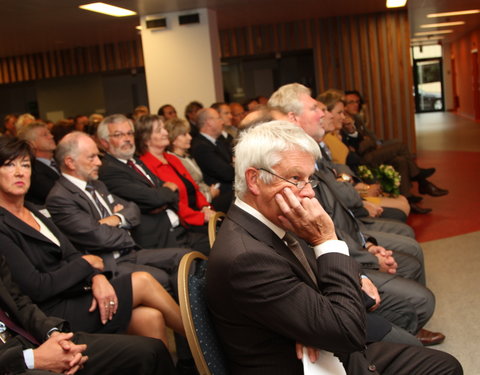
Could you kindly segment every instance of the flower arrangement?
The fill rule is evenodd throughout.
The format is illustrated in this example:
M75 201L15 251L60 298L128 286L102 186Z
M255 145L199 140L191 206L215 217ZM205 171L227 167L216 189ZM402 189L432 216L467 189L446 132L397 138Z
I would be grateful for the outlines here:
M376 168L369 168L364 165L358 166L358 175L364 182L368 183L372 183L377 182L381 185L383 192L395 197L399 195L399 189L401 177L399 173L390 165L382 164Z

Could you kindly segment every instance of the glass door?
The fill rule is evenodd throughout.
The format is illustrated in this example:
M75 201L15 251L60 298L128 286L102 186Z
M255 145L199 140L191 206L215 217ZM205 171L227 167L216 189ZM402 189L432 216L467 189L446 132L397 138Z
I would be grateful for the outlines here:
M416 112L424 112L443 111L444 109L442 70L442 58L435 58L431 59L414 59L414 68L415 98Z

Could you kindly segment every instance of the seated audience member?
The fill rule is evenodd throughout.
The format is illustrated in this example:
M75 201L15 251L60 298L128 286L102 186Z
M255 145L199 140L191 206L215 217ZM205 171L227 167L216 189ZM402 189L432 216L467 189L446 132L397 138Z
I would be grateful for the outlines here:
M133 119L136 120L143 116L151 114L150 113L149 109L147 106L143 105L138 105L134 110L133 115Z
M410 203L416 203L420 202L422 198L411 193L412 181L417 181L420 194L427 194L433 196L442 196L448 194L447 190L439 188L427 179L430 176L435 173L435 168L421 169L416 163L413 156L408 149L406 145L398 141L388 141L381 144L370 130L366 128L361 119L352 108L351 98L352 94L346 95L347 106L347 120L342 130L342 138L344 142L362 158L362 163L372 167L382 164L388 164L393 166L401 175L400 188L400 193L406 197ZM412 212L419 211L416 213L426 213L432 211L423 209L417 210L418 206L412 206Z
M206 291L208 305L227 360L231 374L304 374L301 357L305 363L315 360L326 374L365 374L369 373L405 375L416 374L462 374L461 365L451 355L422 347L380 342L366 345L365 308L359 281L360 268L357 262L350 257L347 245L337 239L332 221L315 198L311 177L315 170L315 161L320 155L319 146L298 127L286 122L272 122L253 127L241 134L235 153L235 189L237 197L220 229L209 258Z
M129 375L134 373L141 375L153 375L176 374L171 358L166 347L162 341L150 338L121 335L89 334L85 333L71 333L68 322L55 317L48 317L22 293L16 284L12 282L12 276L5 262L4 257L0 257L0 304L1 302L0 315L8 314L9 319L0 316L0 320L5 325L0 346L0 374L21 374L34 375L58 373L86 375Z
M57 143L67 134L73 131L73 127L72 123L68 120L64 119L56 122L51 130L55 143Z
M180 220L188 225L189 230L201 232L207 234L207 228L206 224L215 213L206 199L182 163L175 155L169 154L166 151L169 144L169 138L163 122L159 116L152 115L150 116L144 116L136 122L136 148L144 164L159 178L163 181L173 183L176 187L175 191L178 192L178 213Z
M89 120L87 116L85 115L78 115L74 117L73 129L76 131L86 132L87 129L89 124Z
M236 102L233 102L229 104L231 110L232 116L232 125L238 128L240 124L243 119L247 114L245 110L241 104Z
M64 137L57 147L56 156L62 175L48 195L46 206L54 222L76 247L82 253L98 255L103 259L106 271L110 271L115 275L122 275L136 271L149 272L171 294L176 298L178 297L176 284L178 266L181 259L188 251L181 249L161 249L143 250L136 244L129 231L140 223L140 212L136 204L122 199L110 193L103 182L98 180L98 171L101 164L98 148L90 136L79 132L73 132Z
M203 104L197 101L192 101L186 106L185 111L185 118L188 122L190 126L190 134L193 138L194 137L199 134L198 133L198 127L197 123L198 111L203 108Z
M219 196L220 191L215 184L207 185L204 181L202 172L200 168L193 158L192 159L188 153L191 146L192 137L190 134L190 127L187 121L182 119L173 119L165 122L165 128L168 132L169 142L168 150L178 158L194 180L202 193L208 201L213 203L215 199Z
M57 165L53 157L56 145L52 135L45 124L41 122L33 122L22 128L18 134L19 138L28 141L33 151L35 159L32 164L32 171L30 188L26 196L26 200L41 206L45 204L46 197L53 186L60 176Z
M442 342L445 337L441 333L432 334L421 329L433 314L435 303L434 295L425 286L425 274L423 252L419 244L413 239L414 235L413 230L408 225L397 222L374 220L362 223L353 216L349 207L351 199L351 190L358 198L358 193L350 186L336 180L335 176L324 162L322 157L316 161L315 177L320 181L314 190L318 199L334 221L338 235L347 242L352 256L361 264L365 273L384 295L383 301L377 311L393 323L413 333L421 332L421 341L429 344ZM270 98L269 106L277 111L274 115L278 118L282 116L301 128L317 142L321 140L325 132L321 124L324 114L320 108L320 104L310 96L310 90L305 86L295 83L280 87ZM397 300L408 301L413 309L407 313L397 314Z
M347 162L348 156L359 157L356 153L350 152L347 146L342 142L340 133L345 119L344 108L343 92L336 90L328 90L317 97L317 99L324 107L325 116L323 119L323 125L326 133L320 145L322 156L327 162L331 161L331 166L339 175L343 173L342 177L350 178L350 182L355 184L355 189L361 193L364 200L368 202L364 204L365 209L368 210L369 215L373 217L379 216L387 218L398 218L403 221L405 221L410 211L410 206L405 197L401 195L397 197L383 197L379 185L377 184L368 185L358 180L354 181L355 175L346 164L352 165L352 162ZM404 214L397 213L399 209Z
M222 135L224 139L231 150L233 141L237 137L238 131L237 127L232 125L232 118L233 118L230 107L229 105L223 102L212 103L211 108L215 109L219 114L220 118L222 119L223 123L224 130L222 131Z
M158 109L158 115L163 117L166 120L177 118L177 112L175 108L171 105L169 104L165 104Z
M260 105L256 98L252 98L246 100L243 105L244 109L247 113L252 111L257 110Z
M198 117L198 121L200 133L192 142L191 154L201 169L206 183L210 185L213 184L219 184L221 194L226 194L228 197L226 206L221 207L216 205L216 210L226 212L233 196L232 185L234 177L234 172L231 155L224 142L218 140L222 133L223 127L223 122L215 109L211 108L206 108L199 111Z
M24 113L24 114L18 116L18 117L15 123L15 130L17 134L21 129L22 128L30 123L35 121L36 120L34 116L28 113Z
M166 324L180 334L184 332L178 305L159 283L147 272L138 272L114 278L110 282L103 273L104 267L102 259L94 255L81 255L48 217L48 212L36 210L33 206L23 201L30 184L31 162L33 155L27 142L13 138L1 137L0 142L0 240L2 244L0 255L4 256L12 272L14 282L47 314L60 317L69 320L73 330L101 333L125 332L157 338L166 342Z
M144 248L186 247L207 253L210 249L207 236L201 233L196 233L186 230L180 222L177 212L178 206L178 196L176 185L159 179L140 159L135 157L134 126L132 122L123 115L112 115L105 118L99 125L97 131L97 136L106 153L102 159L102 164L99 170L99 177L111 193L125 200L135 202L140 209L141 215L140 224L133 228L132 235L136 242Z
M14 114L7 114L4 118L3 125L1 131L2 135L9 135L14 136L16 135L16 131L15 124L17 120L17 116Z
M262 95L259 96L254 99L259 103L260 106L266 106L268 102L268 98Z

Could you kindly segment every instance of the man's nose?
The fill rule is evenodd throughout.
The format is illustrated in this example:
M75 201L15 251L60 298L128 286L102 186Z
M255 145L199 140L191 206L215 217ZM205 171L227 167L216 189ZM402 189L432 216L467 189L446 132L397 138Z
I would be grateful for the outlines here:
M315 193L310 183L307 183L304 188L300 191L300 196L303 198L307 197L309 198L313 198L315 197Z

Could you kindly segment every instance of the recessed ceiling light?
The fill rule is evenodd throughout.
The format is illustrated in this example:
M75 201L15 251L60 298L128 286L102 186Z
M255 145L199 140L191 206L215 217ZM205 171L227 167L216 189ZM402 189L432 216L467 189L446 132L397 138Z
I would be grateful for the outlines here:
M453 22L435 23L430 24L426 24L419 26L422 28L429 28L444 27L461 25L465 24L465 21L455 21Z
M417 36L425 35L442 34L446 34L451 33L454 31L452 30L434 30L436 31L431 30L433 31L417 32L414 34Z
M100 2L95 2L97 3L92 3L78 6L79 8L100 13L116 17L122 17L136 15L136 12L126 9L107 4Z
M386 6L387 8L391 8L402 7L406 5L407 1L408 0L387 0Z
M452 16L463 15L475 14L480 13L480 9L473 9L473 10L453 11L452 12L436 13L429 14L428 13L427 18L444 17Z

